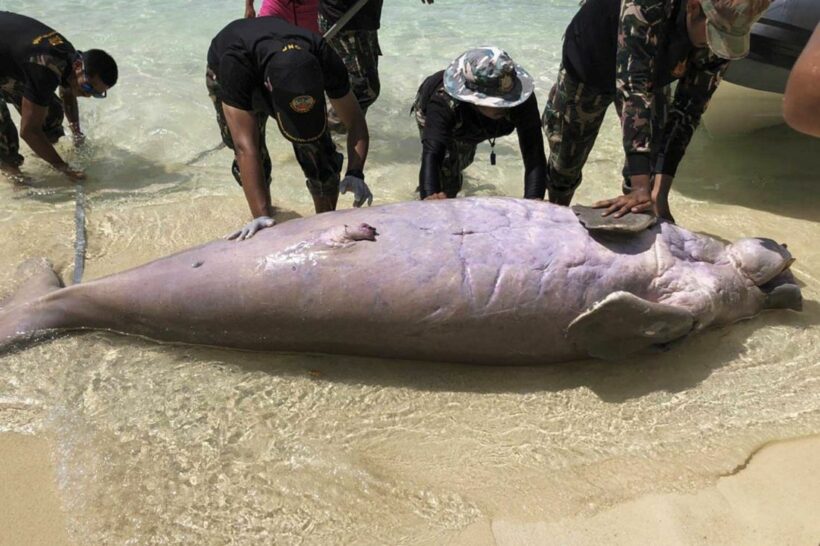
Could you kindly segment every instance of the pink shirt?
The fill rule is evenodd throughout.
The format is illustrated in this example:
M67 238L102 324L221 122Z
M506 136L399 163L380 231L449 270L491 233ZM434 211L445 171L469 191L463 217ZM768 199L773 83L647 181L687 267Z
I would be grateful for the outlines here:
M257 16L275 16L284 19L292 24L319 34L319 30L317 21L318 17L318 0L263 0Z

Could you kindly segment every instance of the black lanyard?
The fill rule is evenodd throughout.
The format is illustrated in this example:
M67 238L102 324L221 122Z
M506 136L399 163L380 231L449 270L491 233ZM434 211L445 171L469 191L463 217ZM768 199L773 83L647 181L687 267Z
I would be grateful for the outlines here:
M491 147L490 160L490 164L494 167L496 164L496 155L494 149L495 143L497 136L491 136L485 125L485 117L481 112L476 109L480 126L486 138L489 142ZM498 125L496 120L490 120L494 125Z

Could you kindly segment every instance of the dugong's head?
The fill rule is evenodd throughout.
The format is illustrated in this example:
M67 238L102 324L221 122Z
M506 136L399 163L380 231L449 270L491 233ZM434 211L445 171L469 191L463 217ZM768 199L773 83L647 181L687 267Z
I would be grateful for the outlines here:
M744 238L728 246L727 251L730 260L742 276L761 292L762 297L757 298L762 308L784 308L796 310L802 310L802 295L789 268L795 260L785 246L767 238Z

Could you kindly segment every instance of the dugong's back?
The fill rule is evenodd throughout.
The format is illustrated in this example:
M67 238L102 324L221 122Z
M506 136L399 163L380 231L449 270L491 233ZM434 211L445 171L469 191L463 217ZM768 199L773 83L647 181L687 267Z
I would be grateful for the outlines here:
M544 203L502 198L451 200L433 203L406 203L345 211L292 221L261 232L247 242L216 242L133 270L118 282L129 286L138 278L173 277L164 305L173 305L175 320L162 324L169 310L132 301L141 316L153 316L161 338L257 349L304 351L505 364L558 361L582 356L563 338L566 325L596 301L616 290L644 293L654 268L650 234L635 236L632 253L615 253L591 238L569 209ZM375 241L355 237L355 231L363 222L376 228Z

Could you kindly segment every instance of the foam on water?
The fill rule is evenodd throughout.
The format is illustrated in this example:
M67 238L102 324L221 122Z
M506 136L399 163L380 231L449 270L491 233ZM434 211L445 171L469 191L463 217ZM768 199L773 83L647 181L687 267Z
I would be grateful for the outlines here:
M46 432L54 438L62 499L79 543L441 544L481 518L551 519L591 510L649 491L694 489L732 471L764 441L820 432L820 346L818 183L820 145L781 127L758 134L716 141L698 133L676 179L672 206L680 224L727 240L762 235L789 244L806 301L804 313L771 312L744 323L698 336L669 352L618 363L584 362L539 368L474 367L321 356L259 354L163 345L101 333L55 341L0 359L0 431ZM21 11L53 24L80 48L108 48L120 62L122 80L105 101L82 100L80 107L90 145L81 153L62 142L60 150L88 169L88 280L227 234L247 217L247 206L228 169L232 154L223 150L201 156L220 141L204 82L204 57L211 37L228 21L242 14L242 2L78 1L6 0L0 8ZM493 43L505 48L534 75L541 107L559 64L561 35L577 6L575 0L506 2L441 0L429 7L418 2L387 0L383 19L382 96L368 114L373 141L366 174L379 203L413 198L418 174L419 136L408 111L419 82L468 47ZM16 191L0 182L0 293L11 291L15 264L33 255L47 255L68 278L73 256L73 189L26 151L26 170L38 180L36 189ZM499 166L489 166L489 146L481 145L464 187L467 195L521 195L522 167L514 137L498 144ZM586 203L618 192L622 154L617 122L609 117L590 159L577 200ZM310 213L311 203L291 150L271 125L268 140L275 166L274 198L287 218Z

